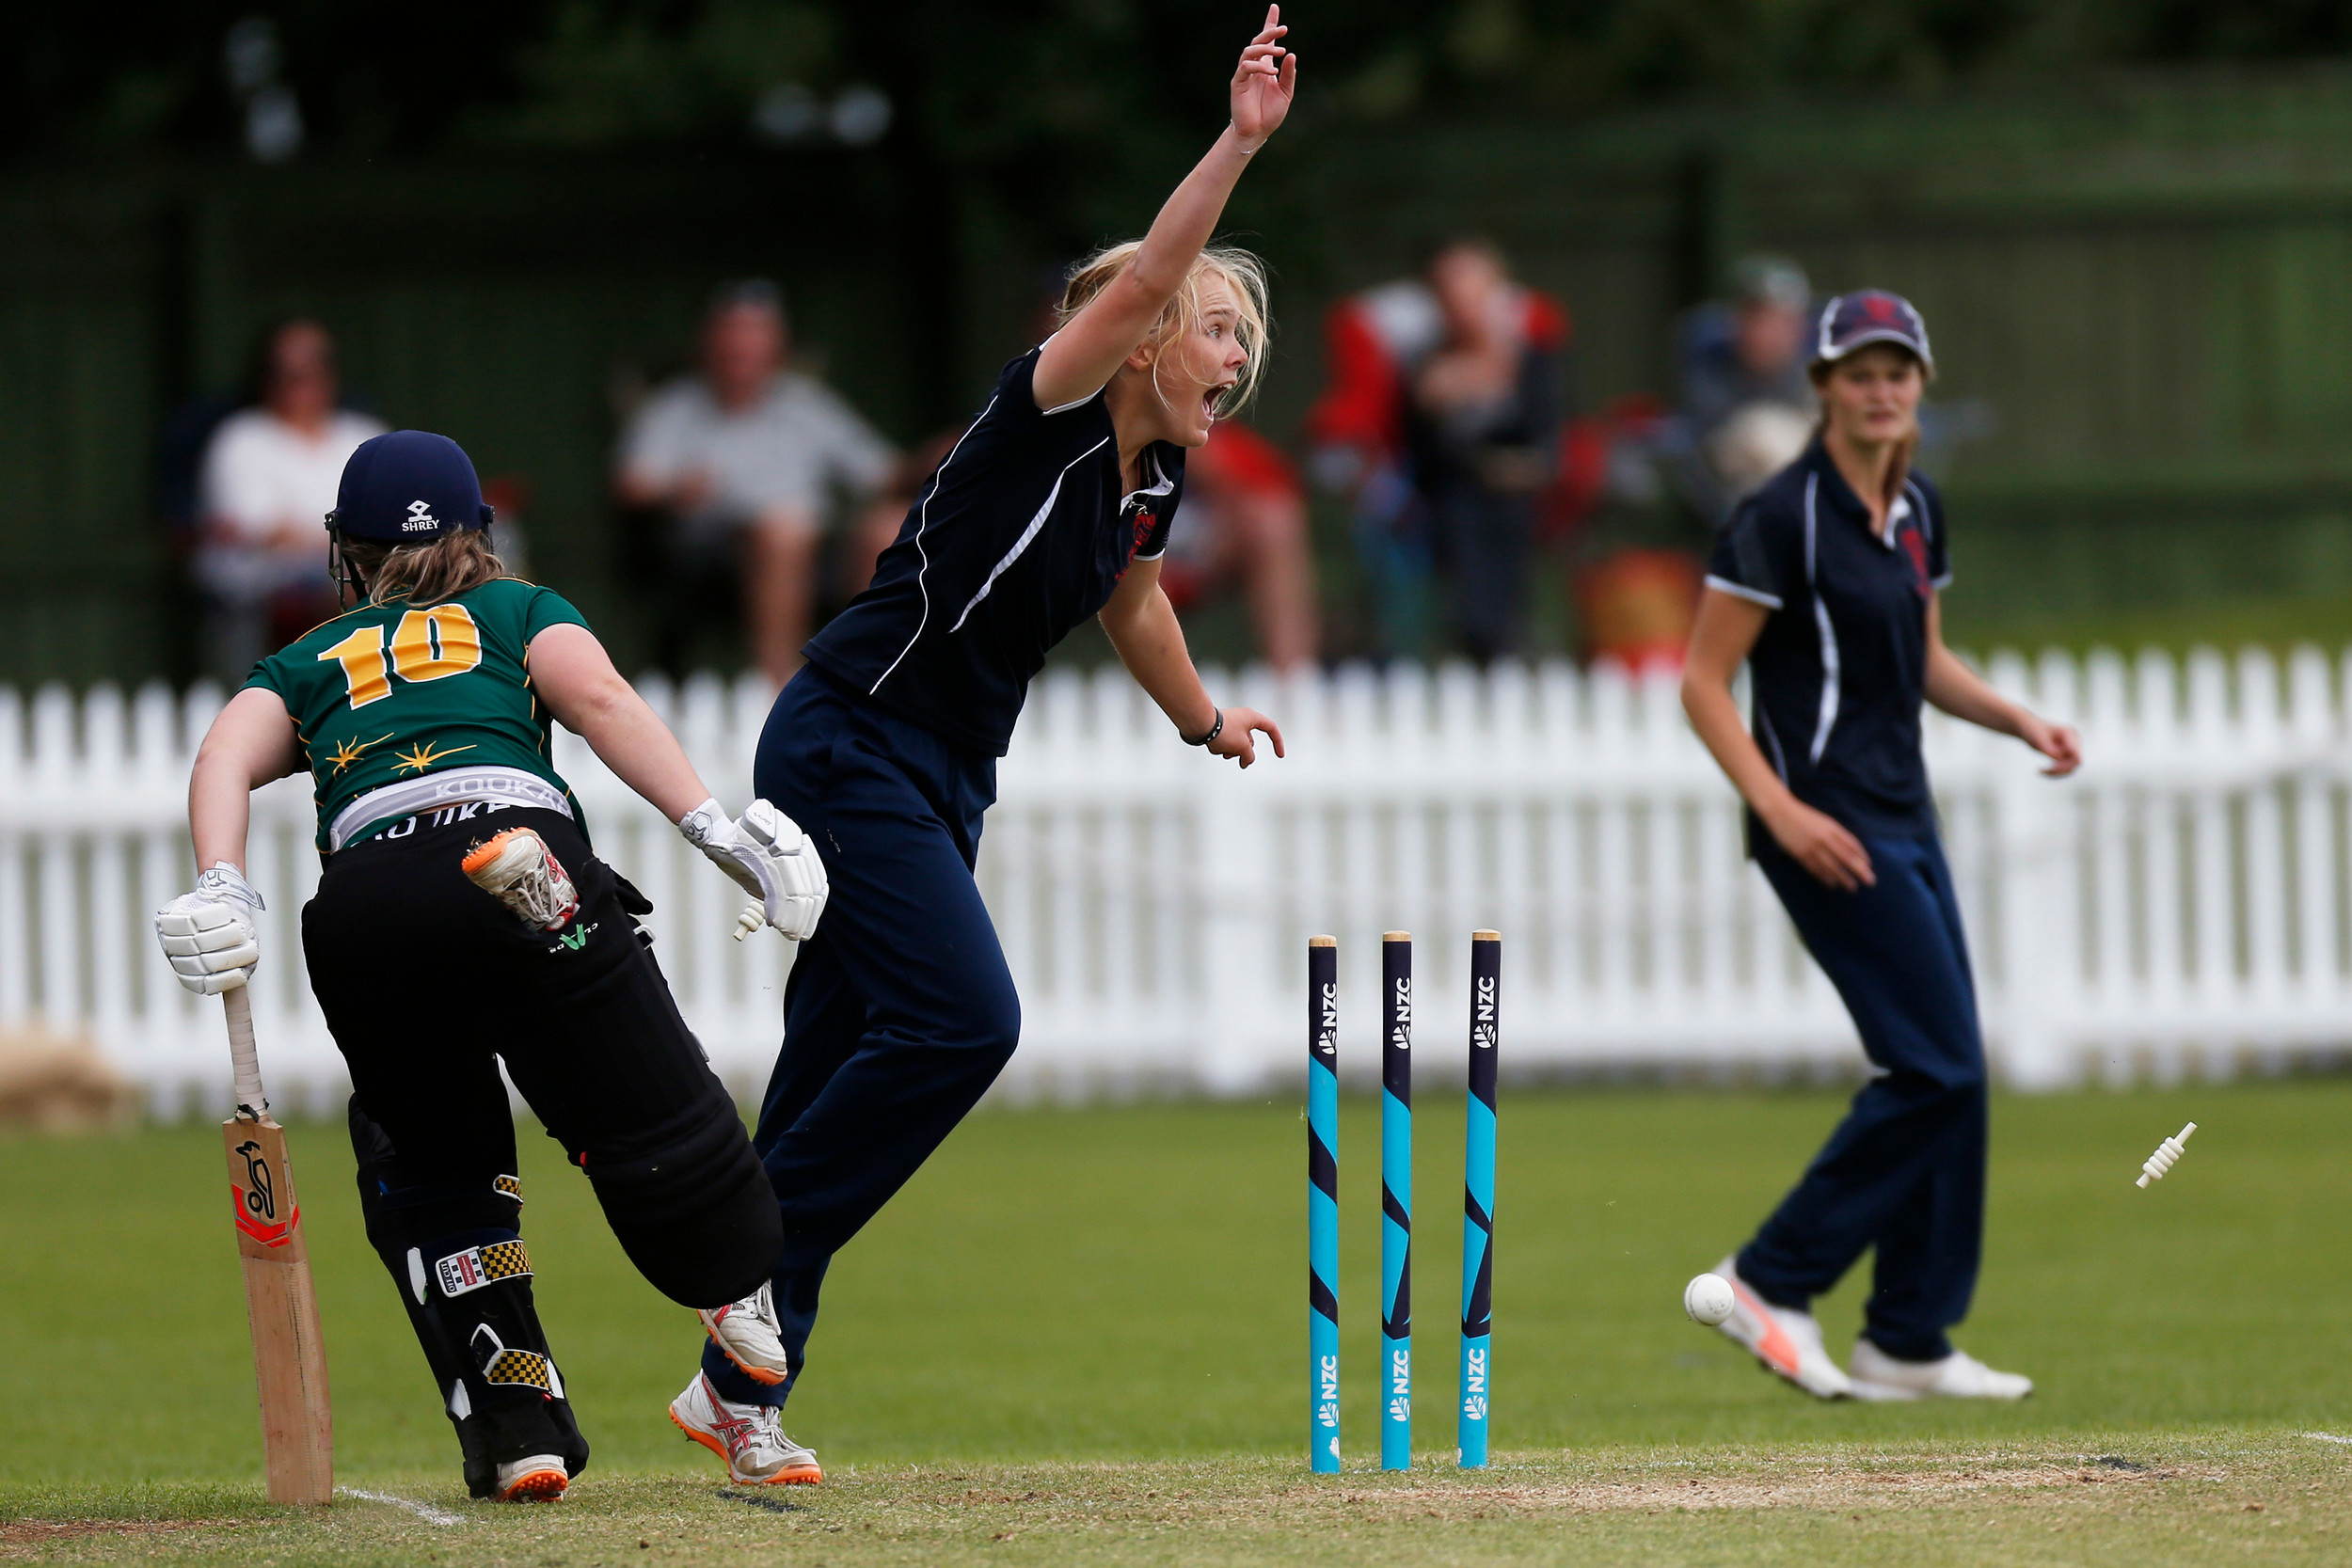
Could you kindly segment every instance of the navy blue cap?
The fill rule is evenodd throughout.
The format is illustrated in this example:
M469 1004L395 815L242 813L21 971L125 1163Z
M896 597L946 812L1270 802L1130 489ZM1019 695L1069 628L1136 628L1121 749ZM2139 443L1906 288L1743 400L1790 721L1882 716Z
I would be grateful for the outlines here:
M1821 315L1814 356L1815 363L1835 361L1871 342L1888 342L1911 350L1930 372L1934 365L1923 319L1908 300L1885 291L1865 290L1841 295L1831 301Z
M347 462L340 481L336 509L326 516L326 528L347 538L392 544L428 542L455 530L486 528L493 520L493 509L483 502L478 478L469 458L456 443L444 436L405 429L377 436L358 445Z

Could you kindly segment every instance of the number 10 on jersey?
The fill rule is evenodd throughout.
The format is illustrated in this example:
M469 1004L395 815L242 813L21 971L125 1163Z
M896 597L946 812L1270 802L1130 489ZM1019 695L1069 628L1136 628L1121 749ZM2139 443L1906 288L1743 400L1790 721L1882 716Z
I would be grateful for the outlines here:
M479 628L464 605L450 603L405 612L391 637L388 657L382 625L365 625L317 656L320 661L339 661L344 673L350 708L355 709L391 695L390 673L411 682L425 682L462 673L478 666L483 657Z

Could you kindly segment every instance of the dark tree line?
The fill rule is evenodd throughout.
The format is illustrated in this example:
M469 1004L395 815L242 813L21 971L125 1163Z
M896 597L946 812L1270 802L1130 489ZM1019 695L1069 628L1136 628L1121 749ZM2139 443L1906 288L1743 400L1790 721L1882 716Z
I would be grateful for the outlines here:
M936 230L911 234L905 266L948 335L960 254L993 223L1025 253L1062 256L1136 227L1223 118L1222 77L1261 13L1262 0L905 0L888 7L830 0L126 0L111 7L45 6L13 18L0 63L0 166L33 174L285 158L324 165L482 157L791 156L816 148L862 162L894 191L897 210L939 213ZM2352 0L1298 0L1287 13L1310 83L1287 142L1427 119L1567 120L1637 106L1740 103L1815 94L1924 96L1979 87L2071 90L2086 71L2192 62L2281 62L2352 55ZM1289 182L1313 179L1312 158L1280 160L1250 192L1257 220L1279 226Z
M301 104L308 150L349 155L409 155L479 147L601 148L745 142L764 94L796 82L822 99L853 81L881 85L899 110L896 135L934 140L948 157L982 165L1078 142L1108 150L1182 131L1188 142L1217 107L1201 76L1219 69L1256 19L1253 0L910 0L886 8L827 0L135 0L112 7L41 7L12 19L0 95L0 150L15 163L46 156L234 150L245 103L224 65L225 43L237 22L261 17L275 28L278 74ZM1984 82L2061 80L2084 68L2201 60L2296 60L2352 52L2352 5L2337 0L1384 0L1307 1L1292 8L1295 44L1314 68L1319 115L1361 122L1430 112L1571 116L1636 103L1862 87L1917 93Z

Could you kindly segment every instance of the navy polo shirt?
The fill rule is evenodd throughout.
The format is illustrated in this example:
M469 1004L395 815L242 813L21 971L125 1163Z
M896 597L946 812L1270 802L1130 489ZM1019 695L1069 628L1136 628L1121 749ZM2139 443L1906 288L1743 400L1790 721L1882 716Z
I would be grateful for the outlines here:
M1048 411L1038 408L1031 385L1039 349L1008 364L988 404L920 492L894 543L880 558L872 583L805 646L803 656L817 668L950 740L995 755L1005 754L1030 680L1056 644L1107 602L1130 562L1162 555L1183 488L1184 449L1157 441L1143 454L1144 488L1122 495L1117 438L1103 392Z
M1934 486L1915 474L1908 479L1883 538L1872 531L1868 514L1817 438L1802 457L1740 505L1719 540L1706 579L1709 587L1763 606L1772 612L1749 657L1753 691L1753 730L1760 748L1796 797L1864 835L1913 836L1934 833L1936 823L1921 748L1920 718L1927 657L1927 612L1933 594L1950 580L1943 506ZM1752 819L1751 842L1764 842Z

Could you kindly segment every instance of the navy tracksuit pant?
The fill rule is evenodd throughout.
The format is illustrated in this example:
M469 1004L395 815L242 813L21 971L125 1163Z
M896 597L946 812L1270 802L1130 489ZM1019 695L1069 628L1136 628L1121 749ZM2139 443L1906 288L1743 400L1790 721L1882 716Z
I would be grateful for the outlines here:
M1759 845L1758 863L1810 951L1846 1002L1877 1075L1857 1093L1848 1114L1801 1180L1736 1259L1740 1275L1772 1305L1800 1308L1833 1286L1867 1248L1876 1248L1873 1289L1866 1309L1866 1335L1889 1355L1930 1361L1951 1353L1946 1331L1967 1313L1980 1258L1987 1148L1987 1077L1966 945L1948 870L1937 840L1926 837L1864 839L1878 880L1851 894L1824 885L1767 840Z
M994 757L953 743L848 689L812 666L796 674L770 714L755 757L755 787L811 834L826 865L832 891L817 934L802 946L786 989L784 1041L753 1141L776 1194L786 1236L773 1288L793 1378L798 1378L829 1260L912 1175L984 1093L1015 1050L1020 1024L1019 997L973 876L983 811L994 800ZM702 1364L723 1397L742 1403L782 1403L792 1383L765 1388L737 1370L710 1346Z

